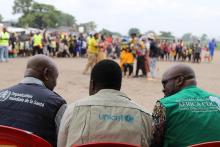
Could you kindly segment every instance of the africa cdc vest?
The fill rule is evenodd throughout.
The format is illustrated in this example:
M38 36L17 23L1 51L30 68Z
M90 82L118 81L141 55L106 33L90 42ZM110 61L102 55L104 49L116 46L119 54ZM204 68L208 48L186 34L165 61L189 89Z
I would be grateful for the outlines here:
M186 147L186 146L198 143L211 141L220 140L220 125L219 127L220 119L220 97L216 95L207 92L195 86L188 86L172 96L166 97L160 100L161 104L166 108L166 127L164 137L164 147Z

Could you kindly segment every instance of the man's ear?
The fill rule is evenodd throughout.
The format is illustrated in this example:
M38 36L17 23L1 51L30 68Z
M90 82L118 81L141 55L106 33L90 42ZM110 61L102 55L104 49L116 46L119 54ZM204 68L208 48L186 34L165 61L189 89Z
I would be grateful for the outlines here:
M90 82L89 91L90 96L91 95L95 94L95 90L96 84L95 83L91 78Z
M48 75L48 68L44 68L43 73L43 77L47 82L49 80Z
M180 87L181 87L184 82L184 77L183 76L179 76L181 77L177 78L177 86Z

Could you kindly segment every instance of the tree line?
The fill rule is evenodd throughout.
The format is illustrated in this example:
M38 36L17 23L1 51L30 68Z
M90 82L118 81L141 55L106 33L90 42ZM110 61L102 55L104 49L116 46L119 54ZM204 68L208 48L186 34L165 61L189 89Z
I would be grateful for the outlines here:
M13 10L13 14L21 14L21 16L18 20L18 26L25 27L29 27L40 28L40 29L49 27L66 26L73 26L73 23L74 25L76 21L74 16L71 15L58 10L53 6L48 4L39 3L32 0L16 0L14 1Z

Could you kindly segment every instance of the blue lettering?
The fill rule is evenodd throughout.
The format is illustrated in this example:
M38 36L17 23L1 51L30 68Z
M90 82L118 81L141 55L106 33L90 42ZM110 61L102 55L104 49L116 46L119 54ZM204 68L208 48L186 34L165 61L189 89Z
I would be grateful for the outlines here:
M121 122L133 123L134 121L134 116L127 114L129 115L119 115L105 114L99 114L98 118L100 119L98 120L109 121L120 121L118 122L122 121Z

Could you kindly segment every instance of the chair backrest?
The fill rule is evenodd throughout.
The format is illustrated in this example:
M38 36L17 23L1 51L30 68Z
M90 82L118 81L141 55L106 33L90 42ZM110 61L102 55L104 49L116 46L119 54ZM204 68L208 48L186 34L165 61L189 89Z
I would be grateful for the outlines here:
M41 138L31 133L30 132L15 128L6 126L0 125L0 146L15 147L53 147L48 142Z
M211 142L203 142L205 143L196 144L188 146L189 147L220 147L220 141L215 141Z
M96 143L95 141L94 143L90 143L78 145L74 145L71 147L142 147L140 146L135 145L124 143L110 142L98 142Z

